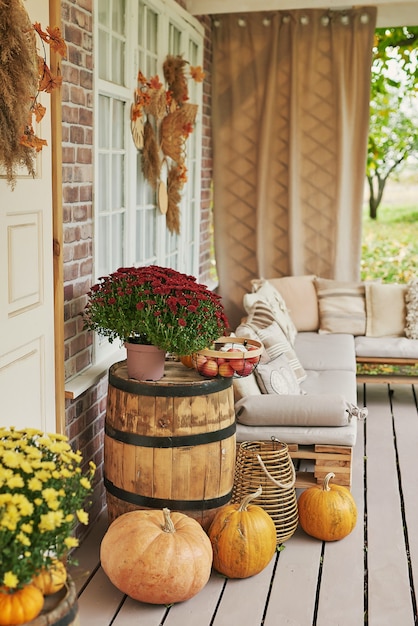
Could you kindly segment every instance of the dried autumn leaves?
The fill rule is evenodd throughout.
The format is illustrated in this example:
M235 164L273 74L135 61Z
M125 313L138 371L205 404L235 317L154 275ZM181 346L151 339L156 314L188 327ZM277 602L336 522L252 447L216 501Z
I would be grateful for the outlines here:
M10 0L6 2L0 0L0 169L4 171L8 183L14 188L17 173L23 166L31 175L35 174L34 161L35 155L47 142L37 137L33 127L33 120L39 123L45 113L45 108L38 102L38 96L41 91L50 92L59 85L62 79L52 74L46 62L45 43L63 57L66 53L66 47L58 28L47 28L46 32L37 24L32 24L21 0ZM38 54L36 33L40 37L44 53L42 57Z
M189 64L180 56L168 55L163 65L164 78L168 86L166 91L157 75L147 80L141 72L138 73L138 86L135 92L131 113L131 127L135 145L142 154L142 170L145 178L157 192L159 205L162 212L166 213L166 224L170 232L180 233L180 212L181 190L187 179L186 156L185 144L188 137L192 132L197 112L197 105L188 102L189 97L186 79L191 78L197 82L203 82L204 74L200 67L190 67L187 75L186 68Z

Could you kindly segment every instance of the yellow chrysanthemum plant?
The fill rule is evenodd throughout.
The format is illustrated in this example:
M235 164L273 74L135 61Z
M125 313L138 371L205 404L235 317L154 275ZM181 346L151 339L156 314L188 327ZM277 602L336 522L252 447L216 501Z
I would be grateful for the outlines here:
M84 507L92 489L92 480L96 469L94 463L90 462L87 470L83 471L81 453L73 451L66 436L55 434L46 434L34 429L17 430L12 428L0 428L0 592L10 592L23 587L34 579L41 571L46 569L58 559L62 559L79 543L74 533L77 523L88 524L88 514Z

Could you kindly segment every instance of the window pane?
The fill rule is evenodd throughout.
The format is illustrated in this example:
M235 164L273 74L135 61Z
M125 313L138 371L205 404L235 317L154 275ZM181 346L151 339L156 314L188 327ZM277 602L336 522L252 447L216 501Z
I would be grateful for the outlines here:
M117 210L121 209L124 205L124 155L118 154L112 156L111 184L112 186L112 210Z
M110 135L109 131L110 125L110 99L101 95L99 98L99 125L100 131L98 134L98 140L99 148L110 148Z
M125 24L125 0L113 0L112 15L112 27L114 31L120 34L124 34ZM102 1L100 0L99 5Z
M99 32L99 46L98 65L99 77L108 81L109 77L109 69L107 61L109 55L110 39L109 34L101 30Z
M100 212L105 212L109 211L110 207L110 196L109 192L110 174L110 154L99 154L99 187L97 197L98 195L98 207Z
M111 81L117 84L123 85L125 81L124 75L125 61L125 42L113 37L112 40L112 76Z
M125 103L119 100L113 100L112 123L112 148L122 149L124 146L124 115Z
M158 22L158 18L157 14L148 9L147 16L147 48L150 53L157 53L157 44Z
M98 231L99 235L98 246L98 266L97 276L102 276L106 275L112 271L110 255L107 254L108 247L109 229L109 219L106 215L105 217L99 217L99 226Z
M112 216L112 266L114 270L124 265L123 243L124 239L124 214L120 213Z

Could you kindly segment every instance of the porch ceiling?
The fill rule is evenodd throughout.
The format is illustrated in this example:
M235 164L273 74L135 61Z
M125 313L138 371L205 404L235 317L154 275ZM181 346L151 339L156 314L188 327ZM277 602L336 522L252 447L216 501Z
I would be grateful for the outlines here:
M339 9L348 8L347 0L305 0L186 0L186 8L192 15L205 15L226 13L258 11L285 10L308 8L324 8ZM400 0L368 0L356 2L355 6L378 6L377 27L396 26L418 26L418 0L407 2Z

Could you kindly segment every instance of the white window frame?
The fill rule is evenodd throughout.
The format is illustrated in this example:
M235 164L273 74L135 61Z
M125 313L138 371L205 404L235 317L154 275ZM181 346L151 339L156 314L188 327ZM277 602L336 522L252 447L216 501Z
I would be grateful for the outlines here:
M105 95L125 101L124 123L125 173L124 192L126 221L122 247L124 255L123 262L124 266L155 264L171 267L198 277L199 264L201 174L202 114L203 91L201 83L190 84L189 89L194 97L189 100L199 106L193 133L187 140L188 161L194 156L195 180L189 180L184 187L180 209L181 215L180 235L172 235L166 227L165 216L155 208L156 248L153 255L135 258L136 238L136 184L137 152L131 136L129 115L139 68L146 76L146 68L137 67L136 58L138 8L139 0L125 0L125 33L126 39L124 84L117 85L98 76L98 62L95 62L94 81L94 137L99 138L99 97ZM157 45L158 57L157 73L163 83L162 64L168 53L180 53L188 61L189 45L195 46L197 56L190 64L203 66L204 40L204 30L202 25L173 0L140 0L159 16L158 41ZM95 202L94 259L96 281L101 273L98 260L100 247L98 202L100 197L99 180L99 141L94 141ZM125 358L117 342L111 343L96 335L94 347L94 364L107 364L117 357ZM169 51L169 24L174 25L180 34L180 51ZM99 19L95 19L94 30L95 52L99 54ZM99 6L103 10L103 0L95 0L95 16L99 15ZM118 268L110 267L109 272Z

